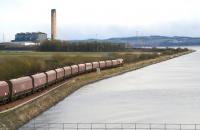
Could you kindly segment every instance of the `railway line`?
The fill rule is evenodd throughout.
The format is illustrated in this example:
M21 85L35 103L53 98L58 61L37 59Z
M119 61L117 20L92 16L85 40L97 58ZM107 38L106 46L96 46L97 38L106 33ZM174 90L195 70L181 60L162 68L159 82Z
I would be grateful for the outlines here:
M21 77L16 79L12 79L8 81L0 81L0 100L1 104L0 109L0 114L17 108L38 98L54 90L59 87L68 83L68 79L75 76L82 74L87 73L94 71L98 68L102 69L106 69L121 66L123 63L123 59L117 59L115 60L111 60L103 61L88 63L69 66L66 66L62 68L58 68L54 70L50 70L46 72L42 73L35 74L30 76ZM57 83L61 83L59 85L55 84Z

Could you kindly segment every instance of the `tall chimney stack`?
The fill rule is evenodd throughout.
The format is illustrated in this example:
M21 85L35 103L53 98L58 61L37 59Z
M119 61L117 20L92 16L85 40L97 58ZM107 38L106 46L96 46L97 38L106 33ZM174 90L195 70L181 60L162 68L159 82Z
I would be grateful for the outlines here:
M57 30L56 25L56 9L52 9L51 12L51 40L55 40L56 38L56 30L57 32L56 28Z

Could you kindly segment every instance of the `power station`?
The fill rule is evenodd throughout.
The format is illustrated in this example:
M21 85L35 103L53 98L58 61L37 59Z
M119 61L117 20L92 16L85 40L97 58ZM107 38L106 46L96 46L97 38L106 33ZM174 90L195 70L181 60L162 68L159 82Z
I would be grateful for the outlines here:
M13 43L21 44L22 45L26 45L26 43L31 43L31 45L35 45L37 42L38 44L48 39L47 36L47 34L43 32L20 32L22 33L17 33L15 36L15 40L10 41ZM57 26L56 21L57 23L56 18L56 9L51 9L51 40L55 40L57 36ZM3 42L4 40L4 33L3 35Z
M57 31L56 22L56 9L52 9L51 12L51 40L55 40L56 38Z
M43 41L47 40L47 34L42 32L33 32L29 33L31 32L27 32L25 33L17 33L15 36L15 40L12 41L15 42L30 42L39 43Z

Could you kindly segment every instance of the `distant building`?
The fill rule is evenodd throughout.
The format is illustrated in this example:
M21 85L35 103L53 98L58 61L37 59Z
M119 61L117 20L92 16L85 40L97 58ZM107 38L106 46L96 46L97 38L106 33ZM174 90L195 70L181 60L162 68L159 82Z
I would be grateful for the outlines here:
M40 43L33 42L29 41L25 42L27 41L23 41L19 42L12 42L9 44L18 46L20 45L23 46L31 46L40 45Z
M47 40L47 34L45 33L39 32L35 32L31 33L27 32L28 33L17 33L15 36L15 40L12 41L15 42L41 42L45 40Z

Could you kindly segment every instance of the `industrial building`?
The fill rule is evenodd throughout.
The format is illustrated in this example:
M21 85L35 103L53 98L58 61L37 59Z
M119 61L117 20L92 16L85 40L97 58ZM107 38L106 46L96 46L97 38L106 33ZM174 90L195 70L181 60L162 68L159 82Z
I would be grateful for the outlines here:
M29 32L25 33L18 33L15 35L15 39L14 42L41 42L45 40L47 40L47 34L42 32L34 32L30 33Z
M29 46L30 43L32 45L39 44L43 41L48 39L47 36L47 34L42 32L29 32L23 33L23 32L21 33L17 33L15 36L15 40L12 40L13 43L21 44L26 45L27 42ZM57 33L56 18L56 9L51 9L51 40L55 40L56 38Z

